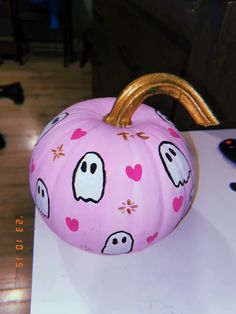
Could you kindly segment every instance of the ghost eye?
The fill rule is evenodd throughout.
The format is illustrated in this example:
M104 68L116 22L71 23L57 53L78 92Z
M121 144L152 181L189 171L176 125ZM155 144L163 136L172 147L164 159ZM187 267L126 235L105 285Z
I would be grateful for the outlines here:
M52 124L54 124L59 121L59 118L58 117L56 118L52 121Z
M168 162L172 162L173 159L172 158L169 154L169 153L164 154L166 155L166 158L170 161Z
M113 245L115 245L119 242L118 241L115 237L112 241Z
M122 243L126 243L127 239L127 237L123 237L122 239Z
M37 188L38 191L38 194L40 194L40 186L38 186L38 190Z
M42 193L42 197L44 197L45 194L43 189L41 192Z
M176 156L176 152L171 148L169 148L170 153L174 156Z
M97 168L97 165L94 163L92 163L90 167L90 170L92 174L94 174Z
M87 165L86 161L83 161L81 168L82 171L85 172L87 171Z

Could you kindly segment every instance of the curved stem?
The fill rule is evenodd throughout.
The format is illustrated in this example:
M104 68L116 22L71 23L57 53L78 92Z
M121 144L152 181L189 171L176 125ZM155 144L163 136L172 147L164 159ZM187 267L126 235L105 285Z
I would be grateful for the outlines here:
M104 117L104 122L119 127L126 127L132 124L131 119L132 115L143 102L148 97L159 94L163 94L171 96L179 101L184 106L196 123L205 127L219 124L219 122L200 95L196 91L188 82L174 75L165 73L156 73L143 76L130 83L121 93L117 99L110 113Z

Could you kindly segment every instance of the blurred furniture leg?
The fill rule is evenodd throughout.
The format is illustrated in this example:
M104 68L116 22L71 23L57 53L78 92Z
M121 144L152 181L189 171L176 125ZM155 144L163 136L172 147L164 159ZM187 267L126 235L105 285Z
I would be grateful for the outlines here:
M11 14L12 28L13 33L15 42L17 58L18 62L19 60L20 65L23 65L25 61L26 56L26 46L25 48L23 42L25 42L24 37L22 31L22 29L19 18L18 19L19 13L19 5L20 5L19 1L13 0L9 0L9 6Z
M64 14L63 17L63 26L64 46L64 65L65 67L72 63L74 59L73 52L73 36L72 17L72 1L70 0L64 0L62 1Z
M14 103L18 105L22 105L24 101L24 96L23 89L20 83L19 82L15 82L17 83L14 83L7 85L0 86L0 101L2 97L3 98L8 98L14 101ZM0 133L0 149L2 149L6 146L6 142L4 137L2 133Z
M5 139L3 135L3 134L0 133L0 149L3 149L6 145Z
M9 98L13 100L15 104L19 105L23 104L24 100L23 88L19 82L15 82L17 83L14 83L7 85L0 86L0 99L3 98Z

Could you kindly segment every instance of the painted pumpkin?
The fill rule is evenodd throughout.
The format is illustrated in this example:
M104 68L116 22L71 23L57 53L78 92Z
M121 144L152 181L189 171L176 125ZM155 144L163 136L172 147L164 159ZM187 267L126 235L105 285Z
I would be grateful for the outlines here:
M190 152L180 133L171 122L151 107L141 104L146 97L159 93L171 95L183 104L197 123L204 125L214 125L218 122L197 92L185 81L173 75L163 73L146 75L133 82L122 92L118 98L101 98L81 102L70 107L55 117L44 129L36 145L32 156L30 168L30 188L36 206L47 225L61 238L72 245L91 252L110 255L135 252L146 248L169 234L177 225L189 209L194 190L194 170Z

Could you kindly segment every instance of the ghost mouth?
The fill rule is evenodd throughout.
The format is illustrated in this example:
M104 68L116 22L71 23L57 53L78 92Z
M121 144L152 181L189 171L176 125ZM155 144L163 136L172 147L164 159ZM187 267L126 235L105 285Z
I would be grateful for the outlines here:
M173 183L176 187L183 186L185 185L183 184L187 184L190 178L191 172L191 170L188 170L188 174L187 178L185 178L181 180L176 183L173 179L171 176L171 178Z
M36 204L36 207L38 210L44 217L49 218L49 210L47 214L45 214Z
M74 198L78 201L81 200L87 203L89 202L98 203L102 198L104 193L98 198L100 199L94 199L90 197L89 198L85 198L81 196L77 197L76 199L76 197Z

